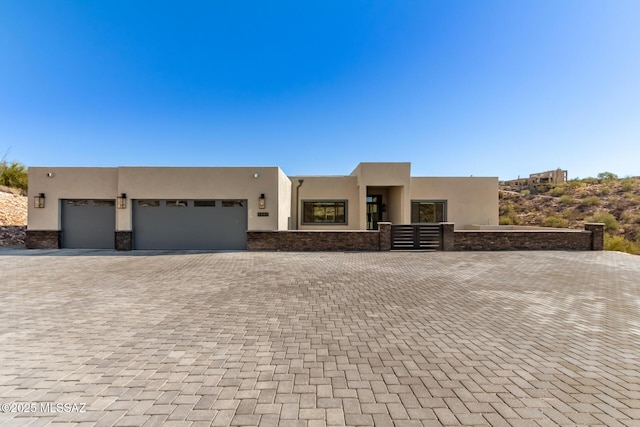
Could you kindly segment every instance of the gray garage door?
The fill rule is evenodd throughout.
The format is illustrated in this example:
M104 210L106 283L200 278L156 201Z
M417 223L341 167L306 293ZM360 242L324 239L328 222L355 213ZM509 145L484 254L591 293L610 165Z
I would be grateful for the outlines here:
M134 249L198 249L221 250L246 250L247 210L246 200L133 200L133 229Z
M115 246L115 200L67 199L61 201L62 205L62 247L67 248L96 249L113 249Z

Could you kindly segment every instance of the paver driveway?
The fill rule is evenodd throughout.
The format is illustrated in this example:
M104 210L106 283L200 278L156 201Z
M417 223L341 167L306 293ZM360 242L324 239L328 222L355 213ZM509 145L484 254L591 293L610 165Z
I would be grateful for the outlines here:
M231 425L290 426L359 425L391 426L446 425L640 425L640 257L607 252L407 253L137 253L50 251L0 251L1 286L0 315L0 403L4 403L0 424L13 426L46 424L214 426Z

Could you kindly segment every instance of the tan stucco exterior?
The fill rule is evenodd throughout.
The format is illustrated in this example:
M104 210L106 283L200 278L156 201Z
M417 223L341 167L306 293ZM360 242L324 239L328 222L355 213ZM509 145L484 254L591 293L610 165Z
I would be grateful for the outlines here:
M356 177L350 176L294 176L290 178L292 185L291 209L294 227L297 220L297 229L302 230L317 230L340 229L344 230L355 229L360 229L359 224L359 196ZM305 201L322 201L329 200L334 201L343 200L347 200L347 224L343 225L334 225L320 224L316 225L302 224L302 203ZM297 208L296 207L296 192L298 193ZM302 185L297 188L301 179L303 180Z
M455 223L455 229L461 229L470 224L489 225L498 225L498 181L497 177L416 177L411 179L411 200L447 200L447 221Z
M498 225L498 177L410 177L411 164L406 163L360 163L349 176L287 176L279 167L117 167L111 168L29 167L29 230L61 230L60 199L114 199L122 193L126 193L128 203L125 209L116 209L116 231L132 231L132 199L236 199L247 200L248 230L367 230L367 196L380 196L381 221L388 221L397 224L409 224L411 220L411 202L419 200L446 200L447 222L454 222L457 230L473 224ZM301 218L303 201L342 201L347 201L347 224L303 224ZM33 197L40 193L46 194L46 208L40 209L33 208ZM266 209L259 209L260 194L265 194Z
M29 171L30 191L30 200L39 193L46 193L46 205L44 209L35 209L32 202L29 206L29 229L48 230L60 230L60 200L88 198L97 199L114 199L123 192L127 195L128 202L126 208L116 210L116 230L123 231L132 230L132 200L141 199L239 199L248 201L248 230L287 230L290 213L290 182L278 167L131 167L105 168L75 168L31 167ZM266 205L265 212L269 212L269 216L256 216L259 210L259 196L265 193ZM285 198L285 203L281 203L281 198Z
M71 167L60 168L50 167L29 167L29 182L28 229L41 230L59 230L61 226L60 205L60 199L84 198L105 199L115 199L117 190L118 174L118 168L93 168ZM34 208L34 197L40 193L45 193L45 208Z

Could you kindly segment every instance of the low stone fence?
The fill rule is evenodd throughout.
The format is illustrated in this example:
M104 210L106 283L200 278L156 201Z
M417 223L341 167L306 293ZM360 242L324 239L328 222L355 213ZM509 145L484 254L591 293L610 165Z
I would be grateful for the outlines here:
M494 227L487 227L487 229L458 230L454 231L453 242L453 250L463 251L468 250L603 250L604 242L604 224L596 223L587 223L584 230L527 227L523 228L510 227L506 228Z
M299 230L287 231L247 231L247 249L251 251L382 251L390 251L390 223L379 223L379 230L371 231L358 230L340 231L303 231Z
M467 230L454 230L454 223L440 223L441 242L440 251L490 251L513 250L603 250L604 238L604 224L594 223L585 224L585 230L561 229L538 227L525 227L477 226ZM391 247L391 223L379 223L379 231L247 231L247 249L251 251L389 251Z
M585 230L523 230L519 231L513 230L455 230L453 250L461 251L468 250L581 250L594 250L594 232Z

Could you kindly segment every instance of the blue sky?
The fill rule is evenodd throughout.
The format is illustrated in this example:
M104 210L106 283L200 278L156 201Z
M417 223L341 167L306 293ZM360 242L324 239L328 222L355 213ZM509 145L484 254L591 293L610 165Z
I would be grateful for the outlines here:
M287 174L349 174L360 161L411 161L413 176L496 176L507 179L557 167L568 169L571 179L609 171L622 175L640 175L640 2L611 0L433 1L184 1L55 1L7 0L0 2L0 155L29 165L70 166L164 165L197 166L279 165Z

